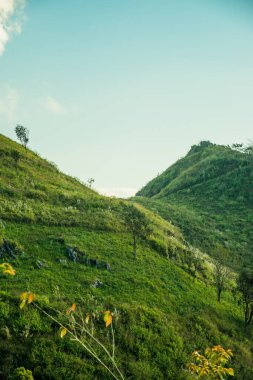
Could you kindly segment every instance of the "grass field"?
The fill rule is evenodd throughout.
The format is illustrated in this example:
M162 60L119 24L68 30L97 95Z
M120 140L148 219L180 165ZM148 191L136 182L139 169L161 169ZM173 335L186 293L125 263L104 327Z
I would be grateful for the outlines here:
M245 333L243 327L243 312L234 299L230 288L222 294L222 302L218 304L210 272L206 281L199 275L194 283L182 260L169 260L165 254L167 245L172 249L176 249L179 257L187 254L187 245L180 230L169 222L140 206L140 210L148 219L153 231L149 238L138 240L136 260L132 255L132 237L124 225L120 200L102 197L76 180L61 173L53 166L30 151L26 151L19 145L0 135L0 159L1 163L0 198L1 219L6 227L0 231L3 237L17 246L16 260L6 256L1 258L1 262L8 260L18 272L13 278L1 275L0 290L0 371L3 378L10 379L15 368L23 366L32 371L35 379L111 379L110 375L67 335L62 340L59 335L59 326L39 312L32 304L22 310L18 309L20 292L29 291L35 293L37 304L45 310L57 315L51 308L64 311L73 303L77 303L77 311L84 316L93 311L97 316L95 334L111 351L111 332L104 325L102 318L104 309L114 312L113 321L115 333L115 354L117 362L126 379L192 379L185 369L192 351L196 349L204 350L208 346L219 344L234 351L233 365L236 374L235 378L249 380L253 377L252 332ZM66 251L67 246L75 247L88 258L110 264L110 270L95 267L84 263L71 261ZM20 152L21 157L17 164L11 154L12 149ZM103 284L98 287L93 286L97 279Z

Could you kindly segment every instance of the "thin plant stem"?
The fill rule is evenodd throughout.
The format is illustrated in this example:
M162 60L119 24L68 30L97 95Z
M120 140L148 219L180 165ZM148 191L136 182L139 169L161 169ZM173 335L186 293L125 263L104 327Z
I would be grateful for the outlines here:
M76 321L75 320L76 325L82 328L85 332L86 333L104 350L112 362L120 376L122 380L124 380L124 378L116 363L114 358L114 354L115 348L113 348L113 357L110 353L106 347L97 339L90 333L90 331ZM65 314L60 311L55 309L52 307L48 305L47 305L49 308L61 315L65 318L68 319L68 318ZM113 333L113 345L115 345L114 336L114 330Z
M113 323L111 323L112 338L112 356L113 360L115 356L115 338L113 326Z
M58 321L52 316L35 303L33 303L34 306L43 313L49 318L55 322L62 327L66 329L69 334L83 347L108 371L116 380L120 380L119 379L101 359L92 351L70 330L65 326Z
M94 351L86 345L77 337L76 333L72 332L56 319L35 303L32 304L35 306L42 312L47 316L54 321L59 325L67 330L74 338L77 341L94 357L114 376L114 378L118 380L118 378L106 365L97 355L95 351ZM113 357L104 345L90 333L88 329L85 328L75 320L75 324L83 329L87 335L97 343L106 353L112 362L117 371L120 376L121 379L124 380L124 378L116 363L114 359L114 344L115 346L114 337L114 332L113 335ZM66 315L58 310L57 310L52 307L48 305L46 306L49 307L49 308L68 319Z

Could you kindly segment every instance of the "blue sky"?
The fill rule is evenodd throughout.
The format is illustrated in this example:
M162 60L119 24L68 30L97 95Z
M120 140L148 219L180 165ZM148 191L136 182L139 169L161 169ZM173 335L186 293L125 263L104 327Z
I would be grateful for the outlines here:
M108 194L127 195L134 192L188 151L191 145L205 139L222 144L246 142L253 137L253 8L251 1L239 0L52 0L0 0L0 33L0 132L14 139L14 128L17 123L22 124L30 130L30 147L58 165L61 170L85 181L90 177L95 178L95 187Z

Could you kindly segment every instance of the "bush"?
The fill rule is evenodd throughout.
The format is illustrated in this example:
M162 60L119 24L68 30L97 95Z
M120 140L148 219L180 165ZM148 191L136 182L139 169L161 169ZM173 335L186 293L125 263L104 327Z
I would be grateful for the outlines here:
M12 380L34 380L34 378L31 371L22 367L18 367L20 368L16 368L13 374L10 378Z
M166 246L164 241L157 239L152 238L148 240L150 247L156 251L163 256L165 256L167 255L167 251Z

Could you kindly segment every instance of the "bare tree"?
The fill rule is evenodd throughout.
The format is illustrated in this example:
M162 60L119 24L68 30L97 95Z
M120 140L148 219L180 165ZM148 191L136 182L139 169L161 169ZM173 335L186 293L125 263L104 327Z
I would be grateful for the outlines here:
M222 264L222 262L218 259L213 259L214 271L214 282L216 287L217 295L217 299L219 303L221 299L221 294L222 292L225 288L231 274L231 272L229 268Z
M184 257L184 262L186 265L189 273L192 277L194 283L197 277L197 273L203 273L204 271L204 267L203 265L204 261L200 253L197 249L191 248L189 251L188 249Z

